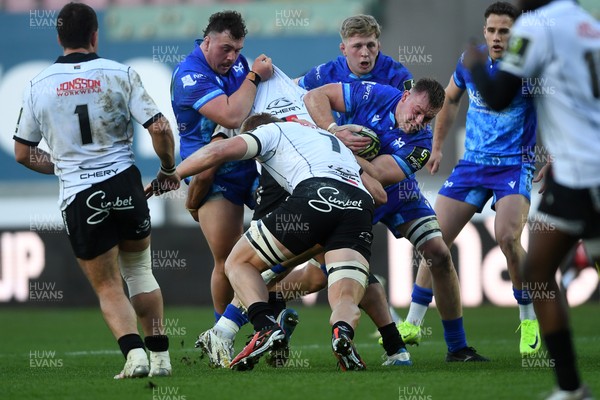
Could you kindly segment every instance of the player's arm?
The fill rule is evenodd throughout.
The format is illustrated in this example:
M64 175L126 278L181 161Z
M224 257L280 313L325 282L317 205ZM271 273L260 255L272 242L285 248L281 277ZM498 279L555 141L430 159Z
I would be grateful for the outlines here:
M376 156L371 162L357 156L357 159L363 171L379 182L383 187L394 184L406 179L407 175L400 167L398 163L394 158L394 157L388 154Z
M489 107L497 112L509 106L513 99L518 93L522 85L522 79L514 74L501 70L497 71L494 76L490 76L487 71L486 66L487 54L484 53L477 49L475 45L471 44L465 54L464 64L470 69L473 80L481 96Z
M522 84L522 79L510 73L503 71L499 71L492 77L488 76L484 64L475 64L471 72L475 83L479 92L486 103L490 108L496 111L502 110L509 106L513 99L518 93Z
M373 198L376 206L384 205L387 201L387 193L381 183L372 177L367 173L363 170L361 174L361 179L365 187L369 192ZM362 157L356 157L358 159Z
M156 179L160 189L165 191L178 189L180 184L180 178L177 174L175 169L174 142L173 134L167 119L159 113L154 117L143 125L149 132L154 150L160 160L160 168Z
M50 154L46 152L34 145L15 140L14 150L15 158L17 162L34 171L45 174L54 174L54 166Z
M312 118L318 126L331 132L337 137L352 151L359 151L367 147L370 143L371 139L367 137L355 135L352 131L343 127L338 127L335 122L332 111L342 112L346 112L346 107L342 84L336 83L332 83L309 91L304 97L304 101L308 111Z
M219 165L227 161L232 161L252 158L258 154L260 148L259 141L250 135L242 135L227 139L212 142L196 151L177 166L177 173L183 178L197 174Z
M223 94L208 102L197 110L207 118L226 128L232 129L239 128L244 119L248 116L252 108L255 98L259 82L269 79L273 72L273 66L270 58L263 54L256 58L249 73L238 90L229 96Z
M427 167L432 175L437 172L443 156L442 151L443 144L457 116L460 104L460 100L464 90L458 87L454 80L454 76L451 76L448 85L445 90L445 100L442 108L436 117L436 121L434 129L432 152Z

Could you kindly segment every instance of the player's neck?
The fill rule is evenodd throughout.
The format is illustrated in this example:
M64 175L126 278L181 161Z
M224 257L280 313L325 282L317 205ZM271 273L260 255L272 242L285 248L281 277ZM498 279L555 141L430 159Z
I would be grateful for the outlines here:
M87 54L96 52L95 51L95 49L90 46L86 48L82 47L78 48L65 48L62 55L66 56L70 54L77 53Z

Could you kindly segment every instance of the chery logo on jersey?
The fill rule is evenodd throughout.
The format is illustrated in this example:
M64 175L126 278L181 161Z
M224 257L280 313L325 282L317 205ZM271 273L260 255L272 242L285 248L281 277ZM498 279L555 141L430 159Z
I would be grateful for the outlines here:
M301 111L301 108L285 97L281 97L272 101L267 105L267 109L272 115L276 115L289 113L297 111Z
M60 96L66 96L82 94L98 93L102 92L101 85L101 81L97 79L75 78L73 80L61 83L56 89L57 95Z

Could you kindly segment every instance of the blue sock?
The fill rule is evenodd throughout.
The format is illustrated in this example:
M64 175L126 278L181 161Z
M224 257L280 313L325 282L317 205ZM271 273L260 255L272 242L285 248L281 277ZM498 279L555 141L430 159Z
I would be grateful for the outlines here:
M441 320L444 328L444 336L449 352L455 352L463 348L467 347L466 336L463 325L463 318L462 317L452 320Z
M215 309L214 311L215 323L219 321L218 320L221 318L221 314L219 314Z
M244 325L249 322L247 315L243 313L241 309L231 304L228 304L225 311L222 316L232 321L241 328Z
M276 274L280 274L286 270L287 269L280 265L282 264L278 264L272 267L271 266L271 271L272 271Z
M513 287L513 293L514 297L519 305L527 305L532 303L531 296L527 291L528 290L520 290Z
M432 301L433 297L433 293L432 289L424 288L419 286L415 283L413 286L412 297L412 302L423 305L427 307Z

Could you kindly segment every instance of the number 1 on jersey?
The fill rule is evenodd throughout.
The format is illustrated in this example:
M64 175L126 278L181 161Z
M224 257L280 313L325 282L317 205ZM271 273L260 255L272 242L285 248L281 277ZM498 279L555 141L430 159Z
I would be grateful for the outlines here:
M600 99L600 51L593 52L588 50L584 55L586 61L590 72L592 90L594 98Z
M91 127L89 117L88 108L87 103L83 105L79 105L75 107L75 112L78 116L81 135L83 145L93 143L92 138Z

